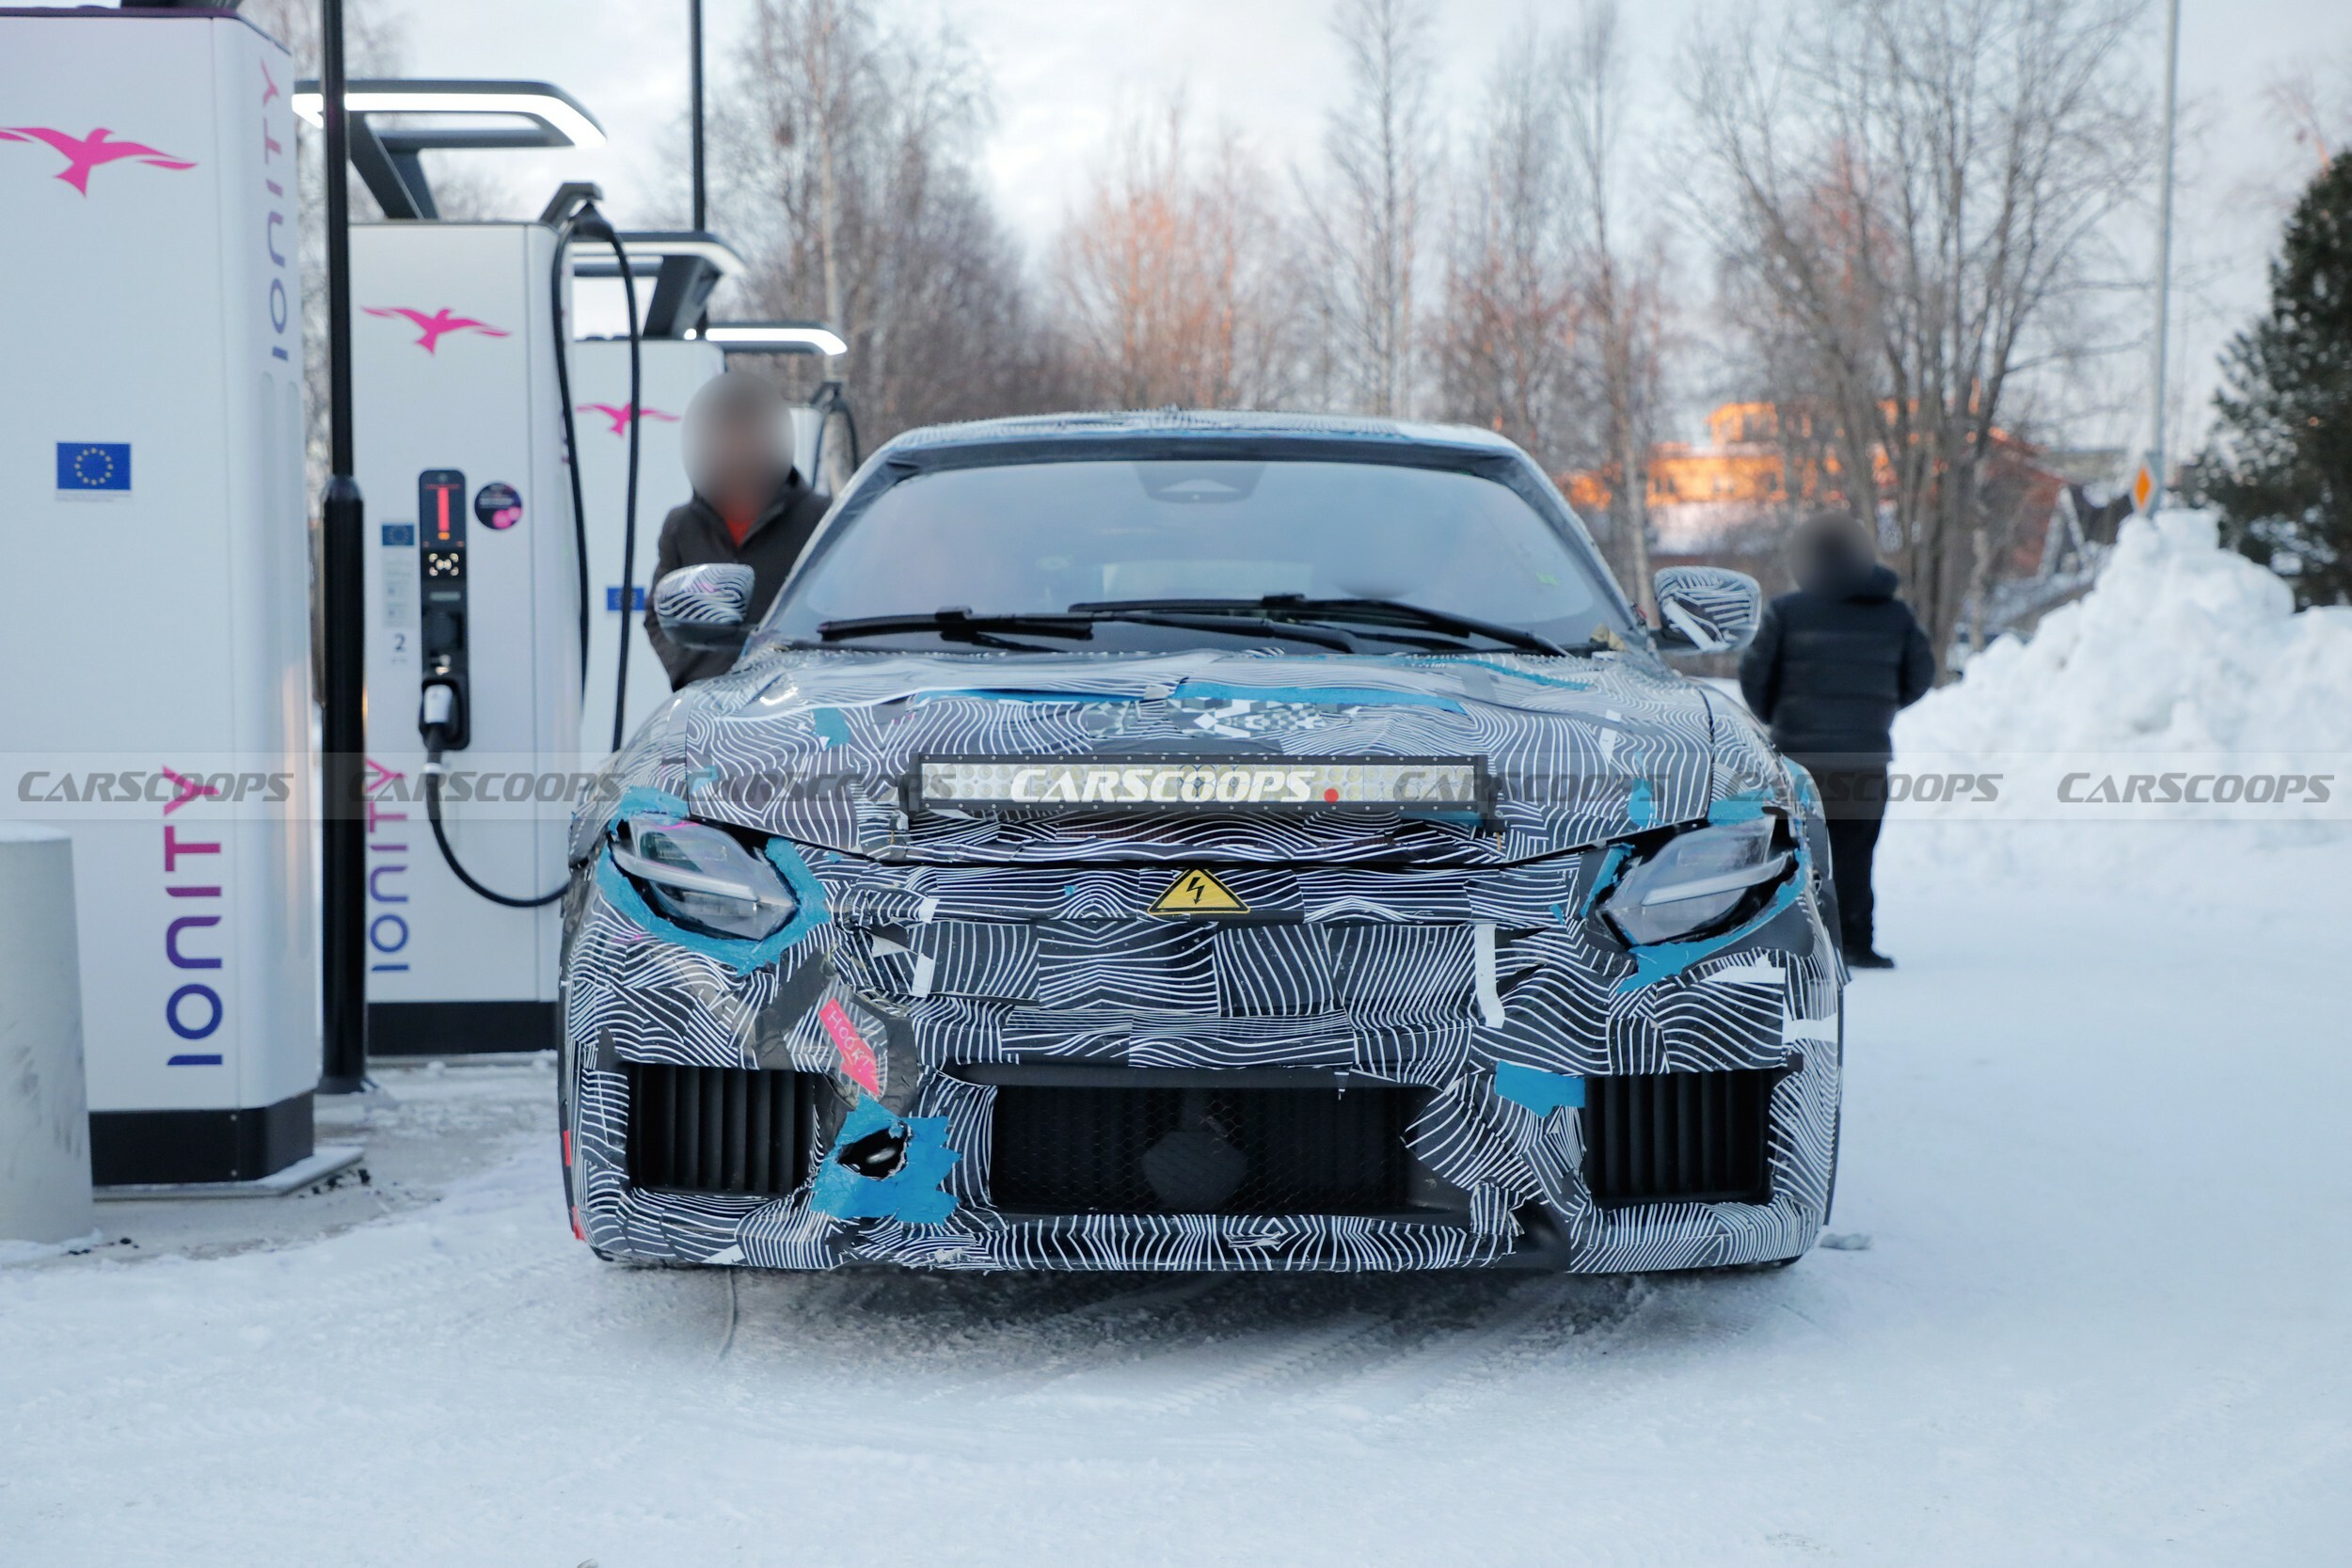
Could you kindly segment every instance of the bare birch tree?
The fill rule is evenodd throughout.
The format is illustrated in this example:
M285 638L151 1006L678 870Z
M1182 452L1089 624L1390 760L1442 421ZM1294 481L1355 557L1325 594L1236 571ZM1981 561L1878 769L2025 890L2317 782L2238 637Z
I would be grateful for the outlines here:
M1618 40L1615 0L1586 0L1559 64L1568 141L1582 199L1571 260L1588 327L1586 342L1596 360L1590 376L1600 403L1602 467L1611 486L1610 544L1625 585L1648 615L1655 615L1647 508L1650 451L1657 436L1664 374L1663 257L1661 243L1634 236L1621 198L1624 157L1620 139L1628 110L1626 61Z
M1441 309L1429 334L1439 405L1444 417L1490 428L1521 445L1555 474L1588 457L1587 413L1575 370L1579 313L1568 265L1574 241L1574 178L1566 149L1562 94L1540 33L1531 20L1504 43L1485 83L1484 114L1472 129L1450 219Z
M1253 407L1278 401L1289 388L1293 349L1280 234L1262 170L1230 132L1221 133L1203 156L1191 146L1181 98L1153 121L1130 125L1117 157L1095 173L1089 195L1065 227L1054 252L1054 269L1077 389L1089 404L1110 406Z
M1331 25L1344 54L1349 93L1326 126L1324 180L1319 186L1300 182L1315 253L1313 272L1319 290L1311 313L1329 329L1327 398L1376 415L1409 415L1416 396L1416 275L1423 188L1436 158L1436 134L1429 101L1432 73L1431 14L1422 0L1341 0Z
M1996 427L2033 377L2081 358L2124 265L2106 241L2111 221L2133 200L2147 145L2129 0L1807 0L1785 25L1739 24L1694 49L1685 94L1705 177L1688 209L1772 319L1765 328L1782 349L1801 349L1805 417L1831 451L1846 503L1891 549L1939 652L1948 648L1969 590L1994 554L1985 490Z
M713 211L751 262L739 302L761 314L826 320L850 345L839 372L850 383L868 444L912 425L1028 407L1054 378L1021 275L1020 255L984 192L976 159L990 119L984 74L952 33L920 34L885 27L865 0L757 0L724 104L712 121Z

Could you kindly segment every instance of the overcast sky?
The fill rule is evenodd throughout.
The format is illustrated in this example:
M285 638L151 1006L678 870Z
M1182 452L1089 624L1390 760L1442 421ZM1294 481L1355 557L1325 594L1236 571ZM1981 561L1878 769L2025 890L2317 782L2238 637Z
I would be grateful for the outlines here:
M1327 34L1328 0L877 0L885 12L921 25L952 24L977 51L992 76L997 125L982 156L1004 212L1035 254L1050 236L1126 114L1184 90L1201 123L1229 122L1274 166L1314 160L1325 112L1341 91L1339 55ZM2312 160L2264 109L2263 88L2291 68L2322 64L2341 80L2352 74L2352 7L2344 0L2183 0L2181 82L2185 123L2180 199L2177 400L2202 407L2217 345L2261 305L2265 257L2283 214L2280 196L2309 176ZM374 0L403 22L408 71L421 75L539 77L563 85L601 119L612 141L596 153L471 155L516 193L517 211L533 211L561 177L600 180L616 219L637 223L684 213L687 0ZM1567 0L1442 0L1438 11L1445 65L1438 99L1466 120L1498 49L1527 15L1567 16ZM1624 24L1644 94L1663 103L1679 42L1723 7L1683 0L1625 4ZM750 0L705 0L712 92L723 91ZM2152 103L2160 92L2161 4L2153 5L2136 55L2144 62Z

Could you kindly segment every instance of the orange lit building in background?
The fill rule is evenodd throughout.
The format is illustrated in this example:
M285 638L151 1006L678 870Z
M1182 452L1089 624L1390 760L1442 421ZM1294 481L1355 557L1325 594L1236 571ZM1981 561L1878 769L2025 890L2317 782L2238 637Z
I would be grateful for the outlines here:
M1647 495L1650 510L1694 504L1763 508L1786 506L1793 497L1785 471L1786 452L1779 439L1779 410L1771 403L1745 402L1722 404L1708 417L1708 443L1661 442L1652 447ZM1565 489L1573 505L1594 511L1606 510L1613 497L1609 481L1600 470L1571 473ZM1825 472L1801 474L1793 499L1808 502L1835 490L1821 482L1836 472L1834 460L1825 466Z
M1735 402L1720 405L1708 416L1707 443L1661 442L1650 451L1647 499L1655 553L1662 561L1708 559L1730 550L1740 554L1737 536L1766 531L1778 534L1805 513L1840 495L1839 467L1830 455L1789 471L1789 446L1819 451L1804 427L1791 432L1795 441L1783 444L1780 409L1770 402ZM2039 559L2042 527L2062 481L2041 467L2039 450L1997 430L1994 435L1994 465L2023 471L2028 497L2013 547L2018 560ZM1574 506L1590 515L1607 511L1612 499L1611 476L1601 469L1568 474L1563 487ZM1883 452L1874 453L1875 483L1882 494L1893 477Z

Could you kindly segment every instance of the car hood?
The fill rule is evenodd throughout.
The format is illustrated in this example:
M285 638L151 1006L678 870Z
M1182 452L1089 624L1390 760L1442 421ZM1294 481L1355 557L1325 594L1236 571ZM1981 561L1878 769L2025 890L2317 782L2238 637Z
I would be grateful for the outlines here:
M612 762L575 822L574 859L585 859L632 790L682 800L695 815L851 855L945 864L1153 862L1495 865L1592 846L1657 826L1705 819L1712 801L1732 795L1787 797L1788 783L1744 716L1644 654L1605 654L1586 659L1515 656L1295 657L1272 654L1002 656L777 651L677 694ZM1359 759L1481 757L1493 787L1486 813L1421 815L1387 807L1295 813L1113 811L1077 807L1011 816L910 809L905 784L918 759L1195 755Z

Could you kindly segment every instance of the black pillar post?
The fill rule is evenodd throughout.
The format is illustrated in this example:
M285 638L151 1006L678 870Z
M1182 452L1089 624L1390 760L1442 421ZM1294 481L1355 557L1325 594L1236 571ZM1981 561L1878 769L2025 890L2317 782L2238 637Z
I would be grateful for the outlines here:
M322 959L324 1049L320 1093L357 1093L365 1086L366 1024L364 753L364 513L354 467L350 335L348 187L349 150L342 0L322 0L322 89L325 130L330 401L331 474L322 499L322 578L324 656L322 804Z
M705 112L703 16L702 0L690 0L691 172L691 228L699 233L707 228L705 151Z

